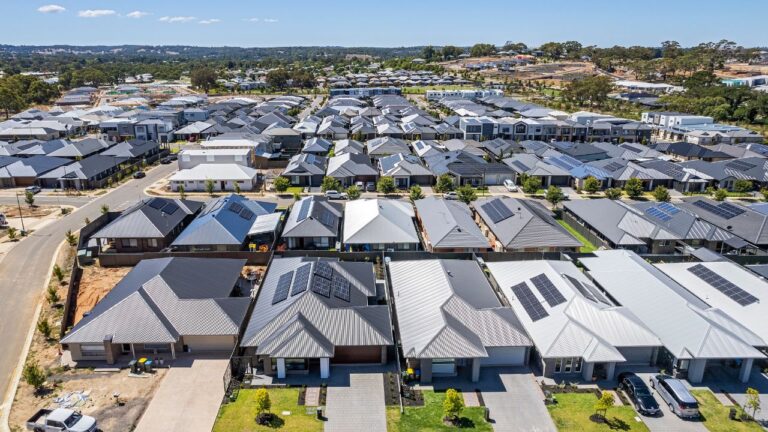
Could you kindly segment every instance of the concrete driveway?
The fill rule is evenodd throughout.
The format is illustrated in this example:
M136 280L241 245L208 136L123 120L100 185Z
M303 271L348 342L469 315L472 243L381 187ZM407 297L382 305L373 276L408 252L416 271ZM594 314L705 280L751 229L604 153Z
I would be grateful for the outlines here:
M695 420L684 420L672 413L666 403L656 391L651 389L657 402L659 405L663 415L654 417L638 415L652 432L706 432L707 430L703 423ZM649 383L650 377L656 373L637 373L638 376L644 380L644 382Z
M352 367L337 366L332 368L331 375L327 390L325 415L327 419L324 430L334 432L387 432L383 378L382 373L359 371Z
M219 357L207 357L198 356L176 360L164 379L137 425L136 432L152 432L156 431L177 432L211 432L224 394L222 377L228 364L228 359Z

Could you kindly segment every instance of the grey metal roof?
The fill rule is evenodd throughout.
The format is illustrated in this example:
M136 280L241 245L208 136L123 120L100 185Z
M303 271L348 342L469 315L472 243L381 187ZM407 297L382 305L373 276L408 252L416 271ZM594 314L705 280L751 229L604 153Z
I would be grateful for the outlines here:
M92 235L93 238L163 238L173 231L188 216L196 213L202 208L203 203L196 201L162 198L145 198L124 211L114 220ZM169 214L170 209L174 210Z
M366 142L366 147L368 155L374 155L378 156L383 155L389 155L399 153L410 153L410 149L408 145L404 140L390 137L379 137Z
M292 205L292 210L288 216L281 236L285 238L291 237L295 238L306 237L337 237L339 233L340 222L343 212L343 208L342 204L330 201L324 197L312 195L301 199ZM299 209L304 205L309 206L307 216L299 219L301 213Z
M474 221L470 207L459 201L441 199L434 197L428 197L414 202L428 241L436 248L473 248L486 249L492 247Z
M347 153L331 157L328 161L327 176L338 178L343 178L359 176L375 176L379 173L371 164L369 159L365 154Z
M302 153L294 156L289 160L288 164L284 170L282 175L291 176L301 176L322 175L326 172L327 158L325 157L307 153Z
M261 287L241 344L244 347L257 347L257 354L267 354L273 357L289 357L300 358L333 357L334 346L384 346L393 344L392 330L387 305L370 305L369 298L376 295L375 278L373 264L363 262L347 262L306 257L273 259ZM342 300L332 293L327 297L314 291L323 277L318 275L317 265L321 261L328 265L335 277L341 277L349 282L350 292L349 301ZM310 275L307 289L297 293L291 293L282 301L274 302L276 288L281 277L286 274L295 274L300 267L310 265Z
M405 356L409 358L462 358L487 357L487 347L507 347L530 346L531 342L512 311L502 305L476 261L462 260L419 260L415 261L393 261L388 264L393 287L394 301L402 347Z
M732 218L728 219L701 208L694 204L698 201L703 201L715 206L722 204L707 198L697 197L692 198L684 198L682 202L675 204L678 206L694 214L700 218L734 235L743 239L752 244L759 246L764 246L768 245L768 215L757 212L747 207L734 202L728 202L732 205L744 210L744 212Z
M111 335L113 343L171 343L186 335L236 335L250 303L250 297L230 298L246 260L175 257L143 260L135 267L96 305L89 315L81 319L63 339L61 343L102 343L106 336Z
M344 244L421 244L415 228L413 219L414 213L412 205L408 202L383 199L359 199L347 203L345 207L345 213L343 229Z
M53 157L42 155L37 155L30 157L20 159L1 168L0 169L0 178L29 177L35 177L48 172L58 167L72 163L69 159Z

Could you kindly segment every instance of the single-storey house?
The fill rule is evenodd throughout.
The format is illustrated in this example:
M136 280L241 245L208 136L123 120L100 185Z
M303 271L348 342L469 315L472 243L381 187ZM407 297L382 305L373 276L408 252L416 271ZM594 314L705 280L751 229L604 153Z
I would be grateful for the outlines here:
M416 213L416 218L421 230L425 245L425 249L430 252L483 252L491 250L491 246L488 240L474 221L472 212L468 205L456 200L449 200L433 197L428 197L415 201Z
M331 201L324 197L315 195L311 195L294 203L288 216L281 236L288 249L322 249L335 248L340 237L341 222L344 206L340 203Z
M396 200L378 199L359 199L347 203L345 207L343 231L343 247L349 251L417 250L420 248L420 240L414 224L415 215L412 205L408 202Z
M224 163L220 164L214 163L203 163L188 169L182 169L173 174L169 179L171 190L178 191L181 186L186 191L207 191L212 181L214 191L236 191L235 183L241 191L250 191L257 187L258 181L258 170L235 163Z

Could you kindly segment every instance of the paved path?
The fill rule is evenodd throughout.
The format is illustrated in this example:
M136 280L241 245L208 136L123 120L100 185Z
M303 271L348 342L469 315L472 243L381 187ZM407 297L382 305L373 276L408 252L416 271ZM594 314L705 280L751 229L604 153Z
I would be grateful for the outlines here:
M325 424L325 431L338 432L386 432L386 419L383 380L382 374L376 373L353 373L345 374L342 368L333 368L331 376L335 379L344 379L344 375L348 376L348 382L329 383L327 391L325 416L328 420Z
M536 382L533 374L523 369L512 371L501 371L495 378L489 369L483 372L484 376L483 381L494 378L501 381L503 388L493 388L486 390L488 384L481 382L479 387L482 391L483 398L486 406L490 411L490 416L493 421L494 431L515 432L523 431L540 432L548 431L555 432L556 428L543 402L544 396Z
M27 336L32 326L36 307L42 296L57 248L62 241L67 230L76 231L83 227L84 218L94 219L100 215L100 208L104 204L114 208L125 202L140 199L143 195L144 188L170 173L176 168L172 165L161 165L150 170L144 179L129 181L107 194L97 198L55 223L45 226L20 242L0 261L0 341L0 345L4 348L0 352L0 396L3 400L0 410L0 420L5 419L12 400L18 363L25 347ZM4 421L0 421L0 430L4 430L7 426Z
M153 432L157 431L174 432L211 432L224 394L222 379L229 360L220 358L199 358L189 362L177 361L167 373L134 431L139 432Z

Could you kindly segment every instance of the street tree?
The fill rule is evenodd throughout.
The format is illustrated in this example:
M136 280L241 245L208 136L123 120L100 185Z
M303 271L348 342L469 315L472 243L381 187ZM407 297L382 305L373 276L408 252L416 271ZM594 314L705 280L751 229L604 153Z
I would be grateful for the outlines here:
M361 191L359 187L355 185L350 185L346 190L347 195L350 200L354 200L359 199L361 195Z
M287 191L290 186L290 181L287 177L281 176L274 178L273 184L275 191L281 193Z
M528 176L522 184L523 192L529 195L535 194L540 188L542 183L540 177Z
M385 176L380 178L377 184L377 191L382 194L387 195L392 194L396 189L393 177Z
M553 209L557 209L559 203L565 200L565 196L561 189L558 186L550 185L545 195L545 199L551 204Z
M409 197L412 203L416 201L424 198L424 195L420 186L418 185L412 185L409 191Z
M669 191L666 187L660 185L655 188L652 193L656 201L661 202L669 202L671 198Z
M441 193L452 191L455 188L453 179L450 175L446 174L441 174L437 179L436 184L434 188L436 192Z
M599 191L600 187L600 181L593 176L588 176L584 181L583 190L590 194L594 194Z
M644 190L642 181L638 178L633 177L627 180L624 187L624 191L630 199L634 199L639 197L643 194Z
M477 195L475 189L469 185L465 185L458 188L456 192L457 192L457 199L467 204L469 204L477 199Z
M613 200L617 200L620 199L623 194L623 193L622 189L618 188L608 188L610 189L606 189L604 193L606 198Z
M339 180L333 177L325 176L321 183L321 188L322 192L327 192L325 191L333 190L337 191L341 190L341 184Z

